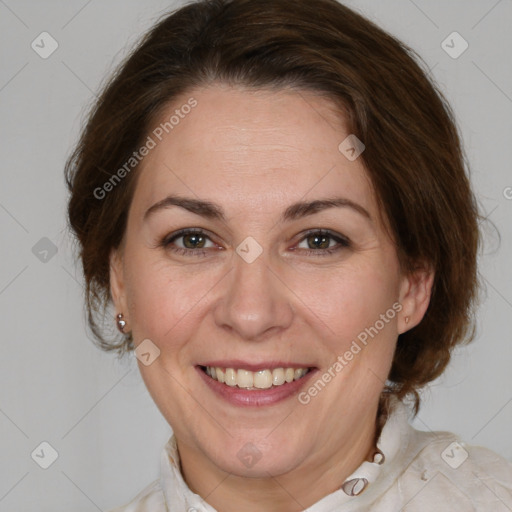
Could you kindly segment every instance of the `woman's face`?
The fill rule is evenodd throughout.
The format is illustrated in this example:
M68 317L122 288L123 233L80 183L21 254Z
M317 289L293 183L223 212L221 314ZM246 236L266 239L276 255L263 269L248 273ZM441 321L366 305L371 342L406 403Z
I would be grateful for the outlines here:
M181 455L239 476L267 476L321 467L356 445L371 449L378 400L389 371L398 334L405 329L404 316L412 318L407 328L419 322L428 302L428 285L401 274L395 248L381 223L377 204L361 158L353 159L352 152L338 149L348 135L342 119L328 100L306 92L251 91L217 85L193 91L174 103L155 124L155 131L148 134L155 143L141 164L122 249L112 257L111 287L117 309L124 314L137 346L145 339L139 368L150 393L176 434ZM157 128L179 110L179 120L165 130ZM222 383L205 373L205 367L215 367L216 378L228 380Z

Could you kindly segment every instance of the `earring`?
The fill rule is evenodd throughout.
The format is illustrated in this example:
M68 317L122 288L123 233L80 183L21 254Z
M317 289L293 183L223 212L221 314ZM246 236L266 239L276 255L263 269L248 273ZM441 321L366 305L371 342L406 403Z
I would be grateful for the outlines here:
M123 318L123 314L119 313L116 318L116 322L118 330L122 333L124 333L124 329L126 325L126 321Z
M407 324L409 323L409 316L406 316L404 320L406 325Z

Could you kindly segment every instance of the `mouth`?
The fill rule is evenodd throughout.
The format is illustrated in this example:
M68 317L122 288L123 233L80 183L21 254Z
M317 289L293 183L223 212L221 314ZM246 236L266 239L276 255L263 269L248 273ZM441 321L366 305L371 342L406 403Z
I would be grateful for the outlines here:
M282 365L269 367L256 367L252 365L233 362L227 363L221 362L195 366L205 385L217 396L235 406L265 406L275 404L298 394L310 379L312 375L318 371L316 367Z
M301 368L285 367L263 369L256 371L238 368L230 368L211 366L200 366L201 370L214 380L231 387L237 387L241 389L254 390L268 389L273 387L282 386L288 383L299 380L313 369L306 367Z

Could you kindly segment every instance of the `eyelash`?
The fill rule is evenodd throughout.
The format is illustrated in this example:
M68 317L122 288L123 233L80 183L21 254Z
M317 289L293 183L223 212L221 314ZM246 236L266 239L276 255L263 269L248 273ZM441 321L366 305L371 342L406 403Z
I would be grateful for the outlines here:
M211 241L210 237L205 232L200 229L182 229L164 238L158 245L164 249L168 249L180 255L200 257L206 257L209 249L189 249L173 246L173 243L178 239L187 235L200 235L205 237ZM339 245L325 249L299 249L305 251L307 255L322 256L330 255L344 249L351 247L350 241L346 238L340 235L334 233L328 230L318 229L315 229L305 232L298 243L301 243L309 237L315 235L322 237L329 237Z

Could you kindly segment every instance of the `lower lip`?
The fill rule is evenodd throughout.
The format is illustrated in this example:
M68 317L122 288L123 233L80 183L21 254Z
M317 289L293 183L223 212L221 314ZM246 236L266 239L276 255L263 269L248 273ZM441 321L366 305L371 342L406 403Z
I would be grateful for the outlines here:
M241 388L237 386L229 386L214 379L208 376L200 367L196 367L196 369L207 386L218 395L230 403L236 406L249 407L273 405L297 394L303 386L304 387L316 370L312 369L303 377L297 380L278 386L272 386L271 388L258 390L249 390Z

